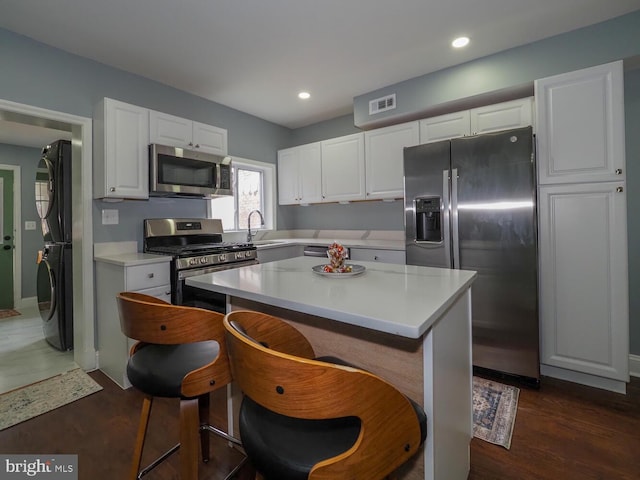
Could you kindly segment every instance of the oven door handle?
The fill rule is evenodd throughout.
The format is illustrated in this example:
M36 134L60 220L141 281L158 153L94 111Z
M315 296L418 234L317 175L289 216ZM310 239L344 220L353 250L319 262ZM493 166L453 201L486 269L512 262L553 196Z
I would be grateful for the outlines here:
M189 277L231 269L245 266L252 265L259 263L257 260L251 260L253 261L238 262L203 268L198 268L178 271L178 280L181 281Z

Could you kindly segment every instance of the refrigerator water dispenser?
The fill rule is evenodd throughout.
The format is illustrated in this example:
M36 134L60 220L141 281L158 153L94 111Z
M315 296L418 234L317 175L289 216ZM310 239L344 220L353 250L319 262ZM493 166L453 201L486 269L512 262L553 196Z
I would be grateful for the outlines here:
M438 196L433 196L429 197L419 197L415 199L415 223L416 241L442 242L443 238L442 225L441 198Z

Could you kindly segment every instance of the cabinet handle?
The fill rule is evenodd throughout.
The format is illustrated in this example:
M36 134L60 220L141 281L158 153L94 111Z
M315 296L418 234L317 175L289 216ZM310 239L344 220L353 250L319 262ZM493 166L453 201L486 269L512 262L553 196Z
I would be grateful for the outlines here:
M115 192L116 190L116 188L114 187L110 187L110 192Z
M196 143L195 148L200 148L200 146L201 145L197 144Z
M379 257L377 255L375 256L374 257L374 261L378 261Z
M617 193L622 193L624 191L623 187L617 187L616 190Z
M193 147L193 142L189 142L188 145L188 146Z
M616 169L615 171L616 175L622 175L622 169Z
M150 273L147 275L149 279L154 278L154 273Z

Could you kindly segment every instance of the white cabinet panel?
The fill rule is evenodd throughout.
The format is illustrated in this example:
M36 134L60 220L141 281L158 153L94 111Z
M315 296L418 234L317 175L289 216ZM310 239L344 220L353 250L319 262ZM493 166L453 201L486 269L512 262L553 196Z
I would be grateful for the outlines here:
M228 150L227 143L227 130L217 127L197 122L193 122L193 140L194 148L207 153L222 155L227 155Z
M508 129L523 127L532 125L532 98L525 98L481 107L470 110L470 124L471 134L474 135Z
M628 297L627 274L626 198L622 182L546 186L540 187L540 230L541 358L543 364L628 382Z
M137 291L170 302L171 298L171 291L169 275L170 271L169 262L164 261L156 263L126 266L103 262L95 262L95 270L97 341L99 356L99 369L123 388L128 388L130 384L126 374L126 366L130 348L133 342L124 335L121 330L116 298L117 294L123 291Z
M427 143L454 138L465 136L470 134L470 112L467 110L420 120L420 143Z
M170 269L168 261L161 263L155 263L130 267L126 268L126 285L128 290L140 290L168 284L170 276Z
M280 260L302 256L303 252L303 246L296 244L264 248L258 247L257 253L259 263L267 263Z
M279 204L283 205L290 204L299 204L318 203L322 202L322 187L320 142L309 144L278 151L278 192Z
M420 121L420 143L427 143L470 135L473 135L533 125L532 102L532 97L528 97L511 101L494 104L435 117L428 118Z
M299 187L299 150L296 146L288 149L280 150L278 154L277 175L278 173L278 199L280 205L300 204Z
M356 248L352 247L350 250L350 260L354 262L359 261L367 261L397 264L406 264L405 252L402 250L391 250L367 248Z
M322 182L323 200L327 202L338 201L365 200L365 172L364 149L364 133L359 133L322 141L321 145L322 171Z
M623 70L621 61L537 80L535 84L536 111L538 127L538 146L539 183L542 184L624 180L624 119Z
M148 151L149 135L148 110L111 99L105 98L97 105L94 116L94 198L120 198L147 199L149 183L148 168Z
M378 199L387 199L402 198L404 194L404 180L403 163L404 147L419 145L419 125L417 121L365 132L365 161L366 183L366 196L367 200Z
M154 143L182 148L188 148L192 140L192 121L187 119L156 111L149 111L150 137L150 143Z
M227 131L221 128L197 122L187 119L156 111L149 111L150 137L149 143L154 143L181 148L201 151L207 153L222 155L227 155Z

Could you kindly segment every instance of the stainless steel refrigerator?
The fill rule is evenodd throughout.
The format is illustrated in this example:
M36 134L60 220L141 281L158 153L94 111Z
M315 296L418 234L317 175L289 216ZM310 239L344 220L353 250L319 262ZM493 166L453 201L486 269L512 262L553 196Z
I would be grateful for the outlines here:
M472 288L473 367L519 376L526 382L539 383L539 360L537 250L535 164L532 127L517 129L455 139L404 148L406 264L473 270L479 274Z

